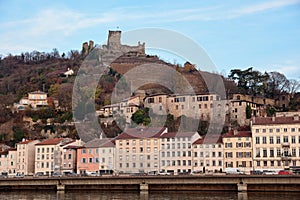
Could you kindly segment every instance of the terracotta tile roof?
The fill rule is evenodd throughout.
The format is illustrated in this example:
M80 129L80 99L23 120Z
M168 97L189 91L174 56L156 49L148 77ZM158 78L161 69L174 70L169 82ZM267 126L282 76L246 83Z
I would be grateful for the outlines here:
M92 148L107 147L113 147L115 146L114 141L114 139L110 138L98 139L100 138L96 138L92 140L83 145L84 147L88 148Z
M160 138L168 138L183 137L192 137L195 133L199 134L196 132L167 132L169 133L165 133L161 135L160 134Z
M64 141L64 138L55 138L53 139L48 139L36 144L37 145L55 145L59 144L63 139Z
M300 117L296 117L290 116L292 117L257 117L253 118L252 123L254 125L260 125L277 124L296 124L300 123Z
M162 133L166 130L166 127L140 127L136 128L130 128L126 129L126 130L116 137L116 140L121 139L127 139L144 138L158 138L161 134Z
M210 134L211 135L207 135L195 141L193 144L213 144L222 143L222 135L218 135Z
M252 135L251 131L237 131L235 134L234 131L230 131L232 132L229 132L223 135L223 138L236 137L252 137Z
M36 140L27 140L23 141L16 144L27 144Z

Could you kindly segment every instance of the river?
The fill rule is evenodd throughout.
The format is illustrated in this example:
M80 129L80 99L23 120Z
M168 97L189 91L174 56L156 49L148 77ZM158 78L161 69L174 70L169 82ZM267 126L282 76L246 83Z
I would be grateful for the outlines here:
M296 200L300 199L300 192L252 192L246 193L226 192L211 192L213 191L205 192L201 191L197 192L186 192L188 191L180 192L169 192L153 191L146 194L141 194L138 192L131 192L109 191L104 191L91 190L87 191L68 191L64 193L57 193L54 191L0 191L0 199L3 200L112 200L132 200L136 199L145 200L220 200L218 199L227 200L263 200L267 199L278 200Z

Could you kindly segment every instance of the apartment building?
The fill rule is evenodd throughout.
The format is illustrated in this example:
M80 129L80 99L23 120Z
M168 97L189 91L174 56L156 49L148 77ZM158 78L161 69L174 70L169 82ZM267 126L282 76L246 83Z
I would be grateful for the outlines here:
M45 175L50 175L54 172L62 172L62 164L63 148L68 146L71 145L81 145L81 141L68 138L56 138L52 139L48 139L38 143L35 146L35 173L39 172L44 174Z
M37 140L29 140L23 139L22 142L20 142L16 144L17 152L17 171L25 175L29 175L34 173L35 157L35 144L39 143L41 141Z
M17 173L17 150L14 148L10 148L12 149L7 149L1 152L0 153L0 173L5 172L3 173L8 173L8 175L15 175L13 174Z
M115 145L113 140L108 138L102 139L97 138L93 140L88 142L78 149L77 154L77 173L79 174L83 174L91 172L95 172L99 174L108 173L112 173L115 169Z
M256 170L271 169L287 169L293 166L300 166L300 124L299 115L283 117L268 117L264 118L260 117L253 118L251 128L252 132L253 150L253 155L254 167Z
M80 147L81 146L75 145L69 145L64 147L63 148L62 154L61 171L63 173L76 173L77 171L77 152Z
M223 158L224 150L222 141L222 137L221 135L217 135L209 134L211 135L207 135L204 137L200 138L193 143L193 154L194 152L193 159L193 170L196 171L200 171L204 173L209 172L222 172L224 171L223 164Z
M252 170L253 170L252 155L252 140L251 131L235 131L237 130L230 132L226 133L223 137L224 153L224 169L227 168L238 168L242 171L249 175Z
M160 152L160 162L159 171L165 171L176 175L182 173L190 173L193 169L193 152L192 146L193 142L194 142L200 138L199 134L196 132L170 132L159 135L161 145Z
M159 138L162 134L167 133L167 128L163 127L156 128L154 127L140 127L136 128L129 128L115 138L116 150L116 155L115 159L116 163L115 166L117 172L134 173L140 172L159 171L159 164L160 140Z

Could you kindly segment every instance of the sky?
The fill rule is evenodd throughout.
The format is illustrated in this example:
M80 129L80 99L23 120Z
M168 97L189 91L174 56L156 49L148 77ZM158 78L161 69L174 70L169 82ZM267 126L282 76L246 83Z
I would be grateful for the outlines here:
M226 1L194 1L188 0L182 1L160 1L154 0L150 1L126 0L107 1L97 0L86 1L68 0L64 1L54 0L12 0L8 1L0 0L0 55L5 56L10 53L14 55L29 51L51 52L53 48L57 48L61 54L73 50L81 50L82 43L91 40L98 44L102 44L106 42L108 30L119 30L123 32L145 28L159 28L177 32L189 38L202 47L214 63L219 73L226 75L234 68L245 69L249 67L262 72L267 71L277 71L283 73L290 79L300 80L300 0L279 0L261 1L257 0L243 1L230 0ZM175 56L163 52L147 50L150 54L155 54L171 62L179 62Z

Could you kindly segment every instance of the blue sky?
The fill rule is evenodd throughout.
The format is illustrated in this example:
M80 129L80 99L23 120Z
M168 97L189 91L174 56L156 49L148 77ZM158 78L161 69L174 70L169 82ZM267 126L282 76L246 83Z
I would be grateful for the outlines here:
M47 0L42 1L26 0L14 0L8 1L0 0L0 54L5 56L9 53L16 54L23 52L35 50L48 52L57 47L60 53L75 49L80 50L83 42L91 40L98 44L103 44L106 40L108 30L119 29L123 31L151 27L166 29L178 32L190 38L201 46L206 51L217 67L218 71L227 75L232 68L239 68L244 69L251 66L260 71L278 71L283 73L289 78L300 80L300 0L242 1L175 1L127 1L123 0L115 1L83 1L69 0L65 1ZM172 60L172 56L168 55L166 59ZM161 57L166 56L162 53Z

